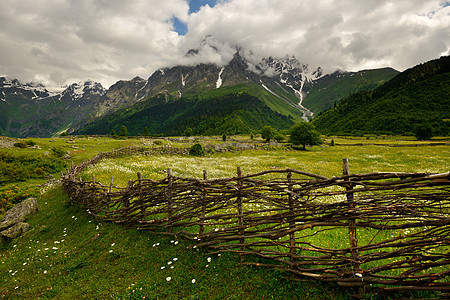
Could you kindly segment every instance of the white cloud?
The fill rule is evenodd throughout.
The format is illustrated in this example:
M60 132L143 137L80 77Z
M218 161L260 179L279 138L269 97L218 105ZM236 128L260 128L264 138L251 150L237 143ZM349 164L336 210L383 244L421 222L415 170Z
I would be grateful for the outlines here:
M0 71L5 75L25 80L39 80L49 85L60 85L87 79L96 80L107 86L120 79L129 79L139 75L147 79L159 67L206 62L223 64L231 59L236 47L242 47L244 52L250 50L260 56L276 56L295 55L298 59L312 67L321 66L329 70L338 68L349 70L390 66L401 70L448 53L450 48L450 6L445 6L443 0L318 0L312 1L238 0L220 1L214 7L203 6L198 12L188 15L189 8L187 0L160 1L156 0L20 0L2 0L0 4ZM171 22L173 15L188 25L188 33L184 36L178 36ZM183 56L190 48L200 48L200 55L193 59Z

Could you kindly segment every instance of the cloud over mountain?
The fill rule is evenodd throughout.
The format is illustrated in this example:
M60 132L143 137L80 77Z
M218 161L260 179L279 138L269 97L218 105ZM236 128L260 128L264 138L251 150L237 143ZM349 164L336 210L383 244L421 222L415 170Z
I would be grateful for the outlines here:
M190 1L184 0L161 1L157 0L131 0L127 1L85 0L74 1L64 0L2 0L0 4L0 74L18 78L28 81L33 80L56 86L90 78L107 86L121 79L128 79L137 75L146 78L158 68L180 64L192 64L202 61L223 64L230 60L236 47L264 56L277 56L294 55L300 60L313 66L319 65L331 70L338 68L349 70L387 66L401 70L421 62L449 53L450 45L450 4L441 0L379 0L360 1L356 0L277 1L265 0L219 0L213 7L210 1L198 10L190 10ZM174 25L174 17L187 25L186 35L179 35ZM200 55L186 58L185 53L191 48L200 49Z

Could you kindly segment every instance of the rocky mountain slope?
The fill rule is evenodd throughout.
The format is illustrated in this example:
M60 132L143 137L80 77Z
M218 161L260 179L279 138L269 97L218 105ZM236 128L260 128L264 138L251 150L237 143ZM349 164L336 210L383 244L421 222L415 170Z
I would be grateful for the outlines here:
M295 122L301 119L312 119L316 113L343 97L357 90L371 88L378 85L391 76L394 71L378 72L378 76L366 76L363 84L353 82L350 78L357 78L350 73L342 72L324 75L320 68L311 72L306 64L301 63L294 57L257 59L248 54L244 57L237 51L232 60L223 67L212 64L199 64L191 66L176 66L155 71L147 80L139 77L128 80L119 81L106 90L98 83L89 81L70 85L61 92L51 92L41 85L0 78L0 135L19 137L35 136L40 137L52 136L66 130L70 133L75 132L83 132L82 128L94 122L100 122L105 117L121 122L117 114L124 116L122 110L129 109L133 111L143 107L148 111L152 105L138 103L162 99L167 103L182 99L189 99L189 104L194 99L214 99L225 96L224 91L230 94L243 92L258 99L271 111ZM175 132L164 127L155 126L164 133ZM349 87L336 93L336 85ZM260 114L248 119L265 119ZM186 55L194 56L198 53L193 50ZM247 124L244 128L255 130L255 127ZM115 112L117 117L107 117ZM289 124L281 122L283 128ZM327 94L326 89L335 91ZM108 127L118 127L118 123ZM246 115L253 114L249 110Z
M0 81L0 135L15 137L26 137L30 136L41 137L47 137L68 129L72 124L76 124L87 117L92 111L95 105L107 91L100 84L90 81L75 83L67 87L61 92L53 92L49 91L43 86L39 84L29 83L22 83L15 79L11 80L1 76Z

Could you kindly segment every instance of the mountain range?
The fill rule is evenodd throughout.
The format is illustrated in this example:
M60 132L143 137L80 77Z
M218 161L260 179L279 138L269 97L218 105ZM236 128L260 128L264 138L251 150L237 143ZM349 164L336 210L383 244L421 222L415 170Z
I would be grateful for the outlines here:
M299 62L295 57L254 59L254 57L244 57L237 51L232 60L223 67L212 64L199 64L191 66L178 66L157 70L147 79L136 77L130 80L118 81L107 90L99 83L90 81L75 83L58 92L50 91L39 83L22 83L16 79L0 78L0 135L15 137L47 137L56 135L65 131L76 134L108 134L113 130L118 131L122 125L127 126L129 134L142 133L145 126L152 134L179 135L188 127L192 128L195 134L247 133L260 130L265 124L280 129L286 129L296 122L310 119L332 107L343 98L361 90L370 90L383 84L396 76L399 72L389 68L352 72L338 71L325 75L320 68L310 71L307 64ZM198 55L194 49L186 54L193 56Z

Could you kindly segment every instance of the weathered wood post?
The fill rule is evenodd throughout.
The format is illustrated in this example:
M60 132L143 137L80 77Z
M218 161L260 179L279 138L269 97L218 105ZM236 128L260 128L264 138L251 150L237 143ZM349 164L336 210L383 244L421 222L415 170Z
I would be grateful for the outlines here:
M203 189L202 202L202 206L201 215L199 219L200 223L199 236L203 235L204 231L204 221L206 210L207 197L207 193L206 188ZM206 180L207 180L207 171L205 170L203 170L203 179Z
M138 185L139 193L139 202L141 213L141 215L142 221L145 217L145 206L143 202L142 185L142 176L141 172L137 172Z
M237 199L237 203L238 221L239 235L242 236L239 240L239 244L241 244L241 251L245 250L244 249L244 245L245 241L243 236L244 236L243 215L243 204L242 195L243 182L241 168L237 166L237 175L238 177L237 182L238 194Z
M171 233L172 233L173 229L172 224L172 179L172 172L171 168L168 168L167 173L168 179L168 183L166 191L167 203L168 224L168 232Z
M353 274L360 273L361 269L359 258L359 251L357 250L358 244L356 229L356 224L355 219L349 219L348 223L349 229L349 239L351 251L352 258ZM346 195L347 199L348 207L353 210L355 207L354 199L354 195L352 191L353 187L352 183L348 183L345 187L347 191ZM350 175L349 168L348 158L343 158L343 175ZM347 178L343 181L350 181L350 178Z
M130 203L130 199L127 194L125 198L124 196L123 205L124 212L123 213L125 214L129 207ZM133 182L133 180L129 180L126 188L127 192L130 192L132 188Z
M112 191L113 185L113 176L111 176L109 189L109 193L113 192Z
M292 194L292 172L289 171L287 174L288 188L289 193L288 194L289 217L289 230L293 230L295 226L295 222L293 221L294 215L293 211L294 207L293 199ZM290 261L294 263L295 247L295 232L290 232L289 237L289 251Z

